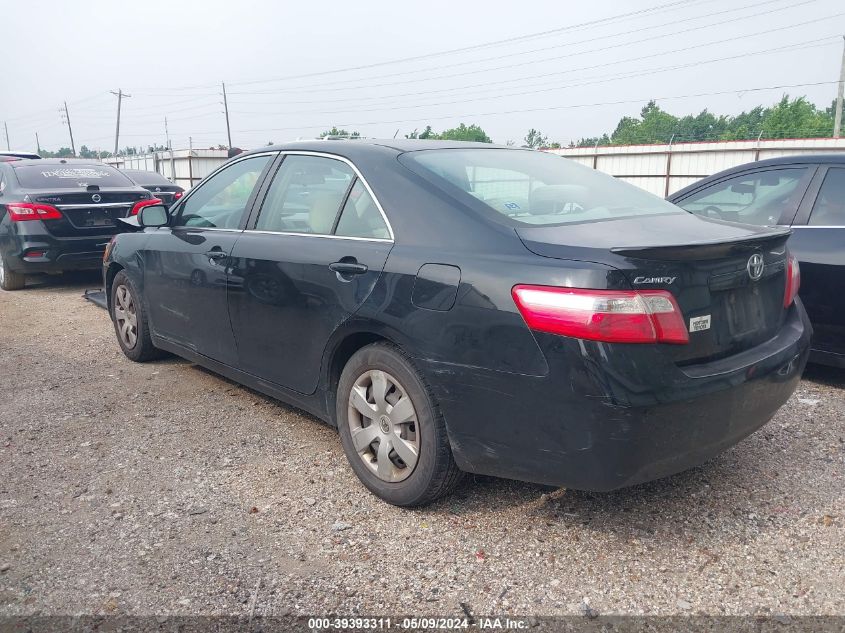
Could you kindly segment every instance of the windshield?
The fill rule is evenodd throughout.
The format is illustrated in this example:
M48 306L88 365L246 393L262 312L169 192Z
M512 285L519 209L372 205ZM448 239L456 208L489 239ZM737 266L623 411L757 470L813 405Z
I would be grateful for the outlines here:
M171 186L174 184L164 176L156 172L126 170L123 172L140 185L158 185Z
M401 155L400 160L408 167L451 192L460 196L462 192L481 202L488 208L517 224L540 226L672 213L677 214L686 212L660 198L608 175L559 156L542 152L500 149L443 149L411 152Z
M85 188L91 185L96 185L100 187L135 187L134 183L118 171L108 166L96 164L88 165L73 165L49 164L42 165L24 165L15 167L15 175L23 188L35 189Z

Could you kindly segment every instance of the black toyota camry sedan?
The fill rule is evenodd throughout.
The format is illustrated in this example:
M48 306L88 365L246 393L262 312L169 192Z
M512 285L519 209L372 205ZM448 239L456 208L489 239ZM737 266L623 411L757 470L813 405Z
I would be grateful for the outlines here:
M357 140L294 143L242 154L217 170L170 208L144 206L130 231L114 238L104 257L104 278L118 343L130 360L145 361L166 350L309 412L337 427L352 469L369 490L395 505L419 505L446 494L465 471L603 492L672 474L703 462L765 424L792 394L807 359L811 329L797 294L800 270L785 247L788 230L745 226L697 217L645 192L563 158L533 151L465 143Z
M801 296L814 329L810 361L845 368L845 155L835 155L784 156L741 165L718 173L695 183L670 196L670 201L693 213L707 217L758 225L791 227L794 231L787 246L799 261L803 276Z
M39 159L0 162L0 287L4 290L19 290L25 286L26 275L38 273L56 273L68 270L99 269L105 247L116 231L116 219L137 212L141 206L160 202L148 192L111 167L95 162L72 159Z

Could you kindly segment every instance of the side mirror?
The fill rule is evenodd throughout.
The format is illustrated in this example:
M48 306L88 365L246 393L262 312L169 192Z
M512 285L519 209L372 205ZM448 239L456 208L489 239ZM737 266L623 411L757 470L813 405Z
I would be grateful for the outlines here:
M169 222L169 215L167 209L164 205L149 205L141 208L138 213L138 224L142 227L161 227L166 226Z

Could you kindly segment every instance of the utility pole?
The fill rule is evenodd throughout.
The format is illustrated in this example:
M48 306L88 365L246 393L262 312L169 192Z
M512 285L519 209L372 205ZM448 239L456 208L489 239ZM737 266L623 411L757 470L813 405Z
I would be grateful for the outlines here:
M37 152L40 156L41 150L39 136L37 132L35 132L37 147Z
M845 45L844 45L841 65L840 78L838 85L838 94L836 102L833 137L838 139L841 135L841 124L843 112L843 97L845 94ZM845 36L843 36L843 40L845 40Z
M7 148L8 151L11 151L10 147L10 143L7 124L4 120L4 125L5 133Z
M229 114L227 100L227 96L224 82L221 82L223 91L222 96L223 94L224 103L223 101L224 106L226 121L227 132L228 146L231 150L232 145L230 127Z
M168 149L172 148L171 147L168 128L168 123L166 115L164 118L164 124L166 139L166 144Z
M72 129L68 110L66 100L64 103L64 107L65 123L67 124L69 131L71 144L72 154L74 156L76 156L75 146L73 138Z
M114 155L116 156L118 152L120 122L121 108L122 99L125 97L131 97L131 95L122 92L120 88L117 92L111 91L110 92L118 97L117 114L116 125L115 140L115 144Z

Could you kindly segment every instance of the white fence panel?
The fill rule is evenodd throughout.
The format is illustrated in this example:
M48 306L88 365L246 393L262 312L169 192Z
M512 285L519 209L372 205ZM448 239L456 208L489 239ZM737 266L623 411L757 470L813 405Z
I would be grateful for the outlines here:
M228 150L197 149L185 150L162 151L149 154L102 159L105 163L120 169L135 169L158 172L176 184L184 188L189 189L219 166L228 160Z
M698 180L728 168L763 159L785 156L845 152L845 139L786 139L751 141L729 141L652 145L624 146L606 146L579 148L566 148L547 151L572 159L577 162L605 172L662 197L667 196Z

